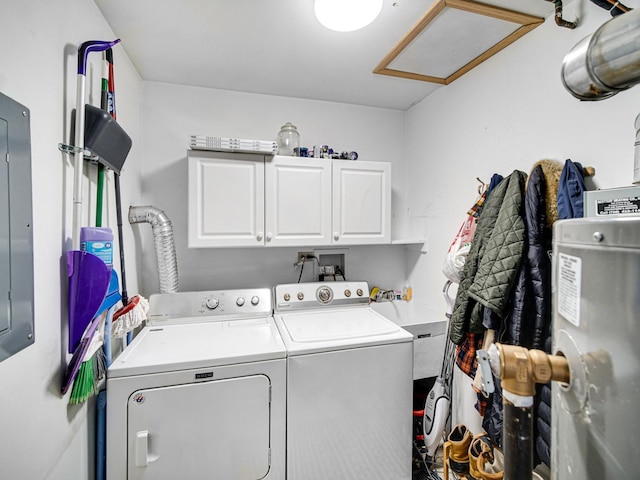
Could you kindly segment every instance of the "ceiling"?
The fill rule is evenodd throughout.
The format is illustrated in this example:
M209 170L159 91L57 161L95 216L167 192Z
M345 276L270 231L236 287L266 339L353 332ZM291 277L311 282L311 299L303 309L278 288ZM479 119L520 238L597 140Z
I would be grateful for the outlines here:
M433 4L435 0L385 0L381 14L372 24L356 32L333 32L320 25L314 17L312 0L94 0L118 38L122 39L122 46L144 80L264 94L311 99L406 110L442 86L415 80L377 75L371 72ZM543 0L488 0L487 3L545 18L553 13L553 4Z

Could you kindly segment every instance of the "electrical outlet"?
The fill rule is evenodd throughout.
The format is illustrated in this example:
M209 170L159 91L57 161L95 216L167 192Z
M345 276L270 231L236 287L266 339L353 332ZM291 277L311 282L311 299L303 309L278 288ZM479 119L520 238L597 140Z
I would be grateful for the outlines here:
M297 259L296 263L293 265L298 266L307 261L311 260L315 257L314 256L313 252L298 252Z
M321 266L319 267L321 276L322 275L333 275L336 273L335 268L335 267L331 265L327 265L325 266Z

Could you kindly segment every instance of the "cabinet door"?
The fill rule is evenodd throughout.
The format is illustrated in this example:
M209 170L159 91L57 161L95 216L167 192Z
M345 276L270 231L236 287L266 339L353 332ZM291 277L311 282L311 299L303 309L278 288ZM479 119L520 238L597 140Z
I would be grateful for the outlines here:
M188 247L225 247L258 246L264 244L264 159L263 155L241 154L225 154L214 152L190 151L188 155L189 168Z
M271 161L267 160L265 164L265 245L270 246L288 246L331 245L331 160L322 159L275 156Z
M333 231L332 244L337 245L364 244L381 244L390 242L391 185L391 164L382 162L369 162L338 160L333 160Z

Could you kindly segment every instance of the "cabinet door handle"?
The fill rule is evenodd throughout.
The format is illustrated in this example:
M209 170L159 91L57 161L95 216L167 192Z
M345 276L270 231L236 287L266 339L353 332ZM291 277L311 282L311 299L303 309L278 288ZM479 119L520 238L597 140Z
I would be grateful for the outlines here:
M256 237L258 241L262 241L263 237L263 232L258 232L257 237Z
M272 240L272 233L270 232L268 232L266 236L266 241L269 242Z
M334 240L337 240L335 241L339 240L340 236L339 238L339 234L338 232L334 232L333 236Z

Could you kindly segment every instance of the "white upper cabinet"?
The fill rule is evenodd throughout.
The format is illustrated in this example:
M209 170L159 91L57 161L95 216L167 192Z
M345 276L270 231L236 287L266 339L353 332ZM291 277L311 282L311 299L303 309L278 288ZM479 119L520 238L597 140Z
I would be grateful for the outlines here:
M265 238L267 246L288 246L331 245L331 161L323 159L276 156L265 162Z
M249 154L229 154L193 150L188 153L189 182L188 195L188 244L189 248L218 246L225 247L258 246L264 244L264 156Z
M337 245L370 244L379 244L390 243L391 211L391 164L381 162L368 162L341 160L333 160L333 208L332 221L333 225L332 244Z
M188 247L299 246L316 246L390 243L391 167L390 163L351 161L199 151L188 151L189 172L189 212Z

